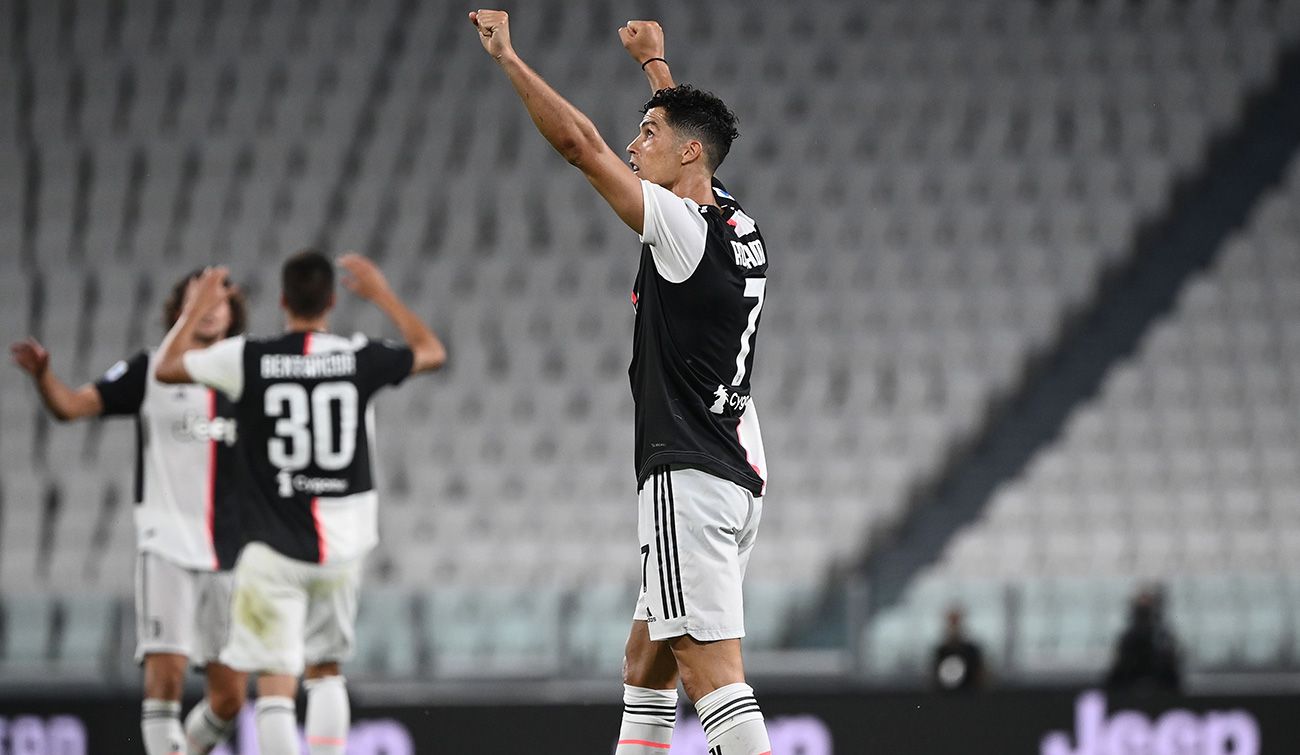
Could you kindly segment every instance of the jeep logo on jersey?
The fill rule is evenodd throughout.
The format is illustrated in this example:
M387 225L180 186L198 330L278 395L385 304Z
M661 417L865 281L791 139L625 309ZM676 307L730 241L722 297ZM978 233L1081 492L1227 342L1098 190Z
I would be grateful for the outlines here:
M233 446L237 439L237 423L235 419L221 417L211 418L191 412L186 414L182 420L173 426L173 436L177 441L200 442L222 442L229 446Z
M731 392L723 385L719 385L713 395L715 400L710 409L711 413L730 417L734 417L743 414L751 399L749 395Z

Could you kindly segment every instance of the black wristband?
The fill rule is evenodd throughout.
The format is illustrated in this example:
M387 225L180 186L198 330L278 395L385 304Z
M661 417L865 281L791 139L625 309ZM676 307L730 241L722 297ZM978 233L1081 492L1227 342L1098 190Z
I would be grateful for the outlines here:
M653 57L648 59L641 64L641 67L644 72L646 66L653 62L658 61L665 62L663 63L667 64L666 58L660 57Z

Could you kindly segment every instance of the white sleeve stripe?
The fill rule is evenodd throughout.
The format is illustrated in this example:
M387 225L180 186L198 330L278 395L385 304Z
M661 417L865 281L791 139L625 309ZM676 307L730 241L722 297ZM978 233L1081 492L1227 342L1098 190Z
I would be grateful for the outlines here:
M207 348L187 352L181 357L188 375L196 382L221 391L233 400L238 400L243 390L243 354L244 338L240 336L221 341Z
M641 241L649 245L659 274L671 283L680 283L689 279L703 258L707 236L707 221L699 214L699 206L693 201L676 196L661 186L642 180L644 215Z

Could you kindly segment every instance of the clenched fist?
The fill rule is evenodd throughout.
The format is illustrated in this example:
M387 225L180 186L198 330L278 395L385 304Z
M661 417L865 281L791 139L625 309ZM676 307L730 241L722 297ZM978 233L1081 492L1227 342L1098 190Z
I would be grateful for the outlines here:
M645 20L632 20L618 30L621 42L633 59L639 64L644 64L647 60L664 57L664 37L662 28L658 22Z
M469 13L469 20L477 28L481 43L486 51L495 59L499 61L513 53L509 32L509 16L504 10L480 10Z

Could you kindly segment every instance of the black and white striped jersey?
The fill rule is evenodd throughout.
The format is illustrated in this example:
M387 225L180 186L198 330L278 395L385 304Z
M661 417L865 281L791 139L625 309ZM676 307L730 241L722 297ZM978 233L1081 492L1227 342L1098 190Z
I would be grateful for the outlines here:
M155 380L156 354L144 351L115 364L94 384L101 398L104 416L134 416L136 421L135 518L138 548L155 553L180 566L198 570L222 570L231 568L243 543L240 521L241 502L237 490L238 470L234 448L238 431L233 406L225 397L202 385L168 385Z
M374 421L371 399L382 387L399 384L411 374L413 355L409 347L388 345L359 335L351 338L320 332L294 332L267 339L234 337L203 350L187 352L183 360L189 376L226 394L234 402L240 426L239 456L244 468L248 541L263 542L288 558L317 563L350 561L367 553L378 542L377 499L372 476Z
M629 372L635 407L635 465L640 486L657 466L676 465L698 469L730 481L761 497L768 477L757 411L750 393L756 338L766 293L767 253L759 228L716 178L713 187L717 205L700 205L643 179L644 218L641 263L631 297L636 311L633 354Z

